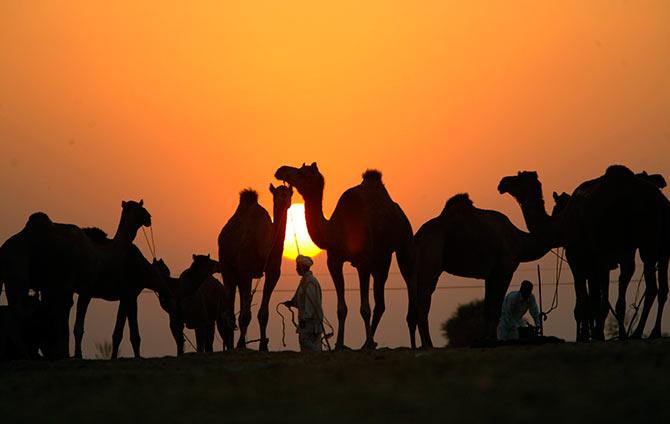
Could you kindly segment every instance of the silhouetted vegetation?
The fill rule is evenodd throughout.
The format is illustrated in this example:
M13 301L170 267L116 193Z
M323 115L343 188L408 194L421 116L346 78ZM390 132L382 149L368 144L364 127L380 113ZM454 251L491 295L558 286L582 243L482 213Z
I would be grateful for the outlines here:
M452 316L446 321L442 325L443 336L448 340L448 347L464 347L471 346L477 340L483 339L486 335L486 325L484 303L483 299L479 299L466 304L460 305Z

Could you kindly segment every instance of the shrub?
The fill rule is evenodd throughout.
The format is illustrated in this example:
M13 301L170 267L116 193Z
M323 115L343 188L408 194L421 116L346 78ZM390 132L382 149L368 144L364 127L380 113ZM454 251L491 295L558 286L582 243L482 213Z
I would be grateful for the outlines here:
M452 316L442 324L442 331L444 336L448 341L448 347L464 347L472 345L474 341L482 339L486 336L484 301L480 299L466 304L460 305Z

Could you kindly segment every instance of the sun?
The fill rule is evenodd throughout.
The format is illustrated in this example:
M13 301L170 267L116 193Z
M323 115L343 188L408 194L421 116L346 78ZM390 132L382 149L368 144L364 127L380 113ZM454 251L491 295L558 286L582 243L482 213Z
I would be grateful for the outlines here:
M311 239L308 233L305 218L305 207L303 203L294 203L289 208L287 214L287 221L283 255L287 258L294 259L300 254L313 257L319 254L321 250Z

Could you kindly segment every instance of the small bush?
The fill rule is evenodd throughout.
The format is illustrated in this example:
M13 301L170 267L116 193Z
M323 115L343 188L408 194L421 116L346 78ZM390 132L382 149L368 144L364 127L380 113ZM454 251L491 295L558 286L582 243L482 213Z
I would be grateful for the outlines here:
M460 305L452 316L442 324L442 329L443 335L448 341L448 347L466 347L472 345L474 341L485 338L486 332L484 301L480 299L466 304Z
M109 340L105 340L101 343L95 343L96 352L95 355L95 359L110 359L112 351L112 344Z

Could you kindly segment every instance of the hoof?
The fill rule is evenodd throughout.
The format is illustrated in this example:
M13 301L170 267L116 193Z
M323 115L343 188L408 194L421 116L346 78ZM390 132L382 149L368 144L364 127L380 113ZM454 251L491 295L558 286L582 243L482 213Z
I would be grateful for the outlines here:
M375 350L377 346L377 343L372 340L367 340L361 348L361 350Z
M259 351L263 352L267 352L269 351L268 347L269 341L267 338L261 341L260 342L259 347Z
M654 339L661 338L662 336L662 335L660 331L661 330L653 329L648 338L650 339Z
M334 350L337 351L351 351L352 349L343 344L336 344Z

